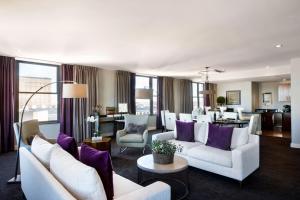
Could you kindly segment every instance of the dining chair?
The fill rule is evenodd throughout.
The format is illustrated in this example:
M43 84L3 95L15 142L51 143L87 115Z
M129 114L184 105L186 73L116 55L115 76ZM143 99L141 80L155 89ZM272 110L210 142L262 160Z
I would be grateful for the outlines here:
M179 120L181 121L188 122L192 122L193 121L192 116L192 114L184 113L180 113L179 116Z

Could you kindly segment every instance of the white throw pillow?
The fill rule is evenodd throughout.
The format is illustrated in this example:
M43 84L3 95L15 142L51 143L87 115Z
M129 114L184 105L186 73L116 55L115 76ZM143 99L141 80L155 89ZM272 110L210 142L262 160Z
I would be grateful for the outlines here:
M52 152L54 145L36 135L33 140L31 146L31 151L36 158L37 156L37 158L45 167L49 169L50 163L51 152Z
M248 127L244 128L234 128L233 131L231 143L231 149L234 149L242 145L244 145L248 143L249 136L248 133Z
M62 183L67 190L74 196L78 199L91 200L106 200L106 194L101 180L97 172L94 168L88 166L75 159L72 155L62 149L59 145L55 145L51 155L50 164L50 172L55 176L58 181Z
M194 138L196 142L200 142L204 144L206 144L208 136L208 123L204 122L199 122L194 124L195 128L194 126Z

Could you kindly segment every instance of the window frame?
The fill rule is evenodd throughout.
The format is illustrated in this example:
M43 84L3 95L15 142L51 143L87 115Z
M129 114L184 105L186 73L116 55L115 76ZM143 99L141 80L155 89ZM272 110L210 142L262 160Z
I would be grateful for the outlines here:
M157 77L153 76L140 75L136 75L135 78L140 77L144 77L149 79L149 89L150 89L154 90L153 85L153 78L157 79ZM152 97L150 99L150 115L155 115L153 111L154 106L152 105L154 105L153 102L154 102L153 99L154 96L152 92ZM135 89L138 89L136 86L135 84ZM158 95L156 95L156 96L158 100ZM137 99L135 96L135 100ZM157 88L156 89L157 91Z
M20 92L19 88L20 70L20 64L24 63L26 64L39 65L51 67L55 67L56 69L56 81L59 82L60 80L60 65L51 64L43 63L28 61L21 60L17 60L16 65L16 70L17 74L16 81L16 89L15 112L15 116L16 122L19 122L20 121L19 110L19 94L32 94L36 92ZM56 85L56 93L52 92L39 92L35 94L56 94L57 96L57 119L55 120L43 121L39 121L39 124L55 124L60 123L60 115L61 105L60 101L61 97L61 90L59 84L58 82Z
M204 88L204 83L200 82L192 82L192 84L196 84L197 86L197 96L194 96L194 93L193 96L192 94L193 98L197 98L197 108L201 108L200 103L200 91L201 93L200 89L200 85L201 83L203 90ZM203 107L205 106L203 105L202 105ZM203 96L202 98L204 98ZM204 101L204 99L202 100ZM202 103L204 104L204 102ZM194 108L194 105L193 106Z

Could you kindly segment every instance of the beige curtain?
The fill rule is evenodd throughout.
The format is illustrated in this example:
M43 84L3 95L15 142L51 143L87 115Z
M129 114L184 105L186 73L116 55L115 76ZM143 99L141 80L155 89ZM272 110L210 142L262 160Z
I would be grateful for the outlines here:
M217 84L209 83L205 83L204 86L204 91L202 92L204 96L204 106L211 106L212 108L216 108L217 88Z
M163 97L162 95L163 109L165 110L169 110L170 112L174 112L174 87L173 82L174 84L174 78L168 77L163 77L163 81L162 86L163 86L162 90Z
M73 134L77 142L81 142L85 139L89 137L91 133L88 130L86 120L88 116L92 113L96 105L100 104L100 77L101 69L93 67L81 66L76 65L73 70L74 76L73 80L79 83L83 83L88 85L88 99L75 99L74 102L73 126Z
M179 88L180 100L179 98L180 104L180 113L191 113L193 109L193 96L192 81L190 80L181 79L180 81L179 79Z

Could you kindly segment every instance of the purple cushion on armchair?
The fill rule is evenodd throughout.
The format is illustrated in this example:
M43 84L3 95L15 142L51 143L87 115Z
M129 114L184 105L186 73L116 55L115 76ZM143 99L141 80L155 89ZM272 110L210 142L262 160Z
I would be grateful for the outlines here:
M66 151L71 154L74 158L79 159L78 152L77 144L74 138L67 135L63 133L58 134L57 143Z
M114 195L113 182L113 171L111 159L110 154L106 151L100 151L89 146L84 144L81 145L80 156L80 161L85 164L91 167L95 168L99 175L103 184L106 193L107 199L108 200L112 200Z
M233 127L225 127L219 126L209 123L208 138L206 145L224 150L230 150L232 134L233 132Z
M176 131L177 137L176 139L181 141L194 142L194 122L185 122L177 120L176 121Z

